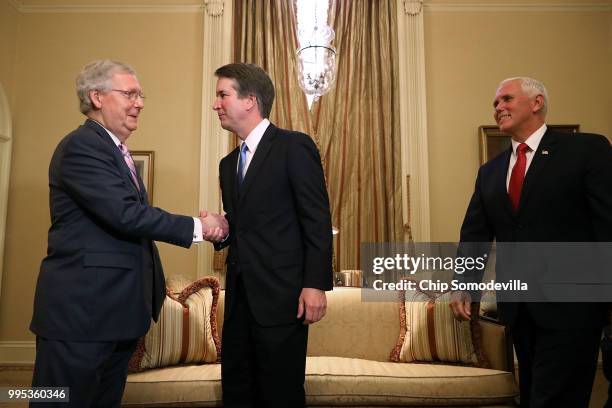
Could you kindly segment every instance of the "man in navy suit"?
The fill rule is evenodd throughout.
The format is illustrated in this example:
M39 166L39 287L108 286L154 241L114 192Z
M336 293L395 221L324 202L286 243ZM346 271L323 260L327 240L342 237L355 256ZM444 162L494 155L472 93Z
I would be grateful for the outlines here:
M498 242L497 278L516 278L507 274L506 262L500 262L500 251L509 246L503 243L520 243L524 249L535 243L579 243L612 242L612 149L608 140L602 135L554 132L545 125L548 97L544 85L535 79L521 77L503 80L497 89L493 104L495 119L501 131L512 136L512 147L482 166L479 170L475 188L461 230L462 248L470 248L469 243L476 243L475 248L482 248L482 243ZM548 302L543 298L538 302L499 302L498 316L510 329L519 365L521 406L535 408L588 407L596 367L601 330L606 321L606 303ZM451 304L454 314L460 320L469 320L471 296L465 292L457 292ZM521 262L524 252L512 257L512 262ZM537 275L545 272L531 267L529 271ZM529 276L533 284L540 276ZM514 272L525 273L524 267Z
M332 231L328 197L318 149L310 137L302 133L279 129L268 121L274 97L274 87L269 77L260 67L250 64L229 64L218 69L215 74L218 78L213 109L217 112L222 127L235 133L240 140L240 145L221 161L219 170L223 204L230 227L229 236L215 248L228 247L225 311L222 341L222 386L224 407L296 408L305 406L304 382L308 325L324 317L326 306L325 290L332 290Z
M117 61L101 60L87 64L77 78L76 83L81 112L88 117L85 123L61 140L51 159L49 174L51 225L48 236L48 252L41 265L36 290L33 316L30 328L37 336L37 349L33 380L33 387L69 387L69 404L57 403L62 407L119 407L127 374L128 362L138 339L147 332L152 318L157 320L165 295L165 279L154 239L187 248L195 241L201 241L203 233L211 240L225 236L228 230L227 224L221 216L213 214L200 218L172 214L149 205L145 187L135 170L134 164L124 143L137 127L144 100L140 85L132 68Z

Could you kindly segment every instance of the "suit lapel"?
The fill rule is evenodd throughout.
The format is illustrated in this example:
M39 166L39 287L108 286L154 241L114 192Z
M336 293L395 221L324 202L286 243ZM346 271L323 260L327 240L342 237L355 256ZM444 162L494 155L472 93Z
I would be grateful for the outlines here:
M135 184L133 179L132 179L130 170L120 150L108 133L101 125L90 119L86 119L85 125L98 133L106 143L108 143L115 157L115 160L124 179L127 179L128 183L135 191L141 201L146 201L144 194L145 189L143 183L138 174L136 176L141 190L139 191Z
M227 161L227 165L225 170L226 174L226 178L229 182L224 185L228 190L231 200L232 208L236 208L238 201L238 188L237 171L239 152L239 148L235 148L229 155Z
M138 195L141 201L143 201L144 197L143 195L145 188L141 179L137 173L136 178L140 188L140 190L136 185L131 175L131 172L121 152L118 147L115 146L121 159L122 165L121 170L122 168L123 178L127 179L134 190Z
M276 137L277 129L274 125L270 124L263 135L261 140L259 143L247 170L241 186L240 187L238 204L240 204L244 199L247 194L264 162Z
M138 195L141 202L145 202L146 200L145 196L146 192L145 187L142 180L136 172L136 178L138 183L139 189L136 185L131 175L131 172L124 159L121 152L119 152L125 168L127 168L127 174L124 168L124 178L127 177L130 182L130 184Z
M555 138L551 133L550 130L547 130L538 147L534 155L528 170L525 176L523 187L521 192L521 196L519 204L519 213L527 201L534 190L534 186L537 186L537 181L541 179L541 174L543 170L553 156L557 148L557 142Z
M509 165L510 157L512 153L512 147L511 147L505 151L496 169L496 173L495 177L496 179L494 183L496 187L499 197L503 197L502 199L504 210L509 216L513 217L515 216L507 190L507 185L506 187L508 169Z
M139 193L141 198L141 202L148 205L150 204L149 201L148 194L144 185L143 181L138 174L137 176L140 187L140 189Z

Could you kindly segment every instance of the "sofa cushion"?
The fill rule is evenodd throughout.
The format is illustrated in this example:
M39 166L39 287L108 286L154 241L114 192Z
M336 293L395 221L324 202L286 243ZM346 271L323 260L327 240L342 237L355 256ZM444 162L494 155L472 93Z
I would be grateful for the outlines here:
M369 360L384 361L389 361L389 352L396 344L400 330L399 319L399 303L395 298L390 301L370 301L364 300L364 296L371 297L375 290L350 287L337 287L332 291L327 293L327 312L323 319L309 327L308 344L308 356L330 356L358 358ZM369 291L370 295L363 295Z
M213 277L205 277L194 282L175 294L168 290L158 321L152 324L147 334L140 339L135 353L130 361L130 372L137 372L147 369L185 363L212 363L217 362L220 351L220 342L216 327L217 309L219 293L219 281Z
M221 364L204 364L202 365L185 365L155 369L129 375L125 389L122 402L122 407L189 407L193 406L202 407L216 407L221 406L222 399L221 388Z
M477 322L478 310L473 310L472 319L468 322L461 322L455 319L449 305L451 292L442 294L426 293L418 291L400 291L400 334L395 348L391 351L390 360L396 362L440 362L464 364L487 368L489 365L483 351L480 327Z
M471 367L422 364L407 364L338 357L307 357L305 389L309 406L334 405L433 406L465 405L474 406L510 403L517 392L512 374L508 372ZM221 406L220 364L207 365L191 365L152 370L129 375L123 399L123 407L158 407Z
M307 361L306 395L308 403L312 405L410 405L414 406L479 405L487 405L511 402L516 393L516 387L512 374L508 372L472 367L425 364L407 364L335 357L309 357Z

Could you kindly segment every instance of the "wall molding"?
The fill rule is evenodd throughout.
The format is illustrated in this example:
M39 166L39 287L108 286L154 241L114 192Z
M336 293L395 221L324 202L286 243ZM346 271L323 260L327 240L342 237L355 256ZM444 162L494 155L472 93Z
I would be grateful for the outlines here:
M412 15L416 15L420 13L422 11L423 7L423 0L404 0L404 12L407 14Z
M104 5L103 3L91 5L68 4L62 5L25 5L19 0L8 0L9 4L18 11L22 13L190 13L201 12L206 8L210 14L214 8L216 13L221 8L219 15L223 15L223 0L206 0L200 5L128 5ZM432 12L526 12L546 11L551 12L612 12L612 5L603 3L556 3L492 4L484 2L480 3L439 3L429 4L420 0L405 1L401 8L411 7L421 5L425 11Z
M35 360L36 348L36 341L0 341L0 364L33 364Z
M588 3L586 4L577 2L568 4L542 3L514 4L469 3L457 4L452 3L424 4L424 10L430 12L539 12L543 11L550 12L608 12L612 11L612 5L601 3Z
M22 7L18 0L8 0L8 4L14 8L15 10L19 12L21 7Z
M206 10L208 15L212 17L218 17L223 15L224 9L224 4L223 0L206 0L204 1Z
M403 225L410 224L413 239L418 242L430 242L429 162L427 126L426 89L424 44L424 19L422 10L417 9L419 2L403 2L398 0L397 16L398 36L398 43L406 46L399 46L399 76L400 98L399 110L400 122L402 194L402 201ZM410 3L411 7L407 8L401 7ZM404 180L409 180L410 186Z
M52 6L30 5L30 6L17 3L17 0L9 0L20 13L30 14L59 13L153 13L196 13L201 12L205 9L205 4L199 5L58 5Z

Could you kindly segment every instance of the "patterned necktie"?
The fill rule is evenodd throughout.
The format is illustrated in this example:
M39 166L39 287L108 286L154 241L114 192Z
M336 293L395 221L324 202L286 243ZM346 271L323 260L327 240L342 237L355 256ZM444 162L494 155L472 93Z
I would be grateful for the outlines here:
M135 165L133 160L127 148L124 144L120 143L119 146L125 161L129 168L132 179L134 183L138 190L139 191L140 191L140 187L138 181Z
M248 150L248 146L243 142L240 148L240 152L238 166L237 174L238 176L238 184L241 185L244 178L246 165L246 159L247 159L246 155Z
M526 152L529 148L528 144L522 143L517 148L517 160L512 170L508 190L508 194L510 198L513 209L517 211L519 205L526 169Z

